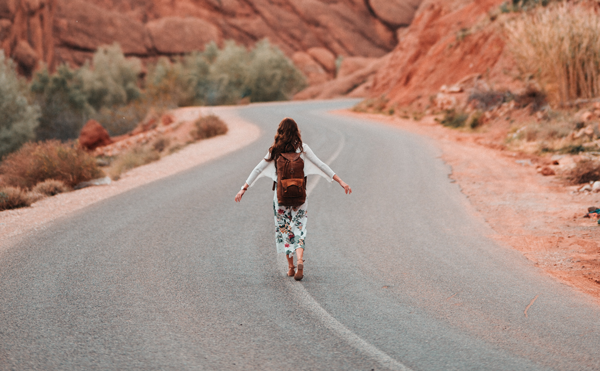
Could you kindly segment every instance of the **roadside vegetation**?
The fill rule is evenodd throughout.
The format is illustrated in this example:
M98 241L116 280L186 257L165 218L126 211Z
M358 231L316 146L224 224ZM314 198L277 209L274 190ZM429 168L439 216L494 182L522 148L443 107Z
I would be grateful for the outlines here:
M189 141L172 143L169 137L161 134L150 143L135 144L122 153L97 159L79 147L76 140L84 124L91 119L98 121L108 132L111 137L127 134L139 129L141 124L152 121L144 130L151 130L157 126L168 110L184 106L238 104L254 102L287 100L306 86L305 77L278 48L263 39L250 50L229 41L220 48L214 43L208 44L204 50L180 57L162 58L155 63L143 66L140 59L125 57L118 44L98 48L91 61L78 68L61 65L53 72L42 66L29 82L19 76L12 61L0 53L0 210L26 206L38 199L71 190L79 183L103 176L105 171L112 179L118 179L126 171L182 149L188 143L227 133L228 127L218 117L211 115L202 117L194 124Z

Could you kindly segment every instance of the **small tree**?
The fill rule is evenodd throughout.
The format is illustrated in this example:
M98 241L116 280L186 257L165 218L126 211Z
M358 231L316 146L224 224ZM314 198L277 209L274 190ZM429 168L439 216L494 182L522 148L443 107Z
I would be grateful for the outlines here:
M38 106L29 102L26 85L19 77L11 60L5 58L4 52L0 49L0 159L7 154L16 150L23 144L35 138L35 130L39 123L40 110Z

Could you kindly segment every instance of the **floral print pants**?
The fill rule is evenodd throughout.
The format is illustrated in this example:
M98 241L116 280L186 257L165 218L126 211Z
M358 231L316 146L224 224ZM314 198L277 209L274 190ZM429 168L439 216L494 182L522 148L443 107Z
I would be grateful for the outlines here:
M288 257L292 257L296 249L301 248L305 249L306 226L307 220L307 202L296 208L279 205L276 192L274 192L274 199L273 203L275 226L275 234L277 250L278 253L285 253Z

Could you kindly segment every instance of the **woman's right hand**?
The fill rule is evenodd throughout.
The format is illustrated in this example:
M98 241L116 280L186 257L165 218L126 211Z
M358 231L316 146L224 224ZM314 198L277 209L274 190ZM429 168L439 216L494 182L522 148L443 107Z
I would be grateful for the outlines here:
M235 202L240 202L245 192L246 191L242 189L242 190L239 191L235 197Z
M341 185L343 189L344 187L345 193L346 194L351 194L352 192L352 191L349 185L342 181L340 183L340 187Z

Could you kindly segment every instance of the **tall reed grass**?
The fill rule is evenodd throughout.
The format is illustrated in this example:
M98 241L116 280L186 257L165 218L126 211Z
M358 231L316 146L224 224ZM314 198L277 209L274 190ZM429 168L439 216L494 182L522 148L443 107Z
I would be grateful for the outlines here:
M522 73L536 77L552 102L565 103L580 98L593 98L600 95L600 17L592 10L579 5L563 3L545 8L538 8L528 13L523 14L505 26L508 46L513 53Z

